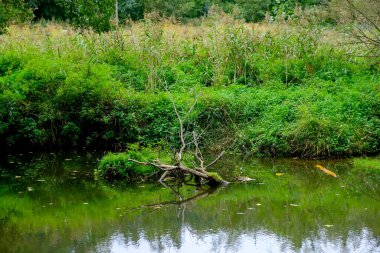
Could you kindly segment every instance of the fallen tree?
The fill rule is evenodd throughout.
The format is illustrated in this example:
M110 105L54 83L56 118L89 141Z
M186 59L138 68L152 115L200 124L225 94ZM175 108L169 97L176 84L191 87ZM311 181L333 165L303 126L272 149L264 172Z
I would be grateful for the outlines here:
M173 164L169 164L161 163L159 159L156 159L152 161L140 161L133 159L129 159L129 161L142 165L155 167L163 172L159 180L159 182L163 184L166 179L174 179L180 184L184 183L189 184L193 180L195 185L209 184L210 185L224 185L229 183L221 177L218 173L206 171L212 166L218 162L225 152L224 150L217 155L215 159L206 164L198 143L201 134L198 134L194 131L192 132L190 141L185 141L185 136L189 136L189 133L186 133L184 125L185 121L193 110L197 102L197 95L194 103L182 118L171 94L167 89L173 106L173 108L179 123L179 137L181 145L179 149L175 153ZM194 156L196 163L194 163L194 167L188 167L183 162L184 152L191 152Z

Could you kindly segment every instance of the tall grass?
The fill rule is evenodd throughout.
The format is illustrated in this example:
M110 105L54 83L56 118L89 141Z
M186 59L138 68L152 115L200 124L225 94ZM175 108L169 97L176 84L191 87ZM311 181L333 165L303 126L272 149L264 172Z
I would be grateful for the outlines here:
M143 21L129 24L109 33L98 34L88 31L77 32L69 26L51 23L10 27L9 34L0 36L0 142L7 146L14 146L24 143L40 146L97 146L121 148L131 142L154 143L174 140L177 125L170 101L163 87L171 89L180 110L191 104L194 88L202 94L188 128L193 129L202 128L207 130L205 142L211 146L222 148L230 140L235 140L236 148L248 153L260 155L280 155L323 156L377 153L380 149L379 67L375 59L369 60L352 56L353 46L341 44L346 39L332 27L322 27L303 20L272 23L251 24L242 22L222 13L212 13L209 18L185 25L151 16Z

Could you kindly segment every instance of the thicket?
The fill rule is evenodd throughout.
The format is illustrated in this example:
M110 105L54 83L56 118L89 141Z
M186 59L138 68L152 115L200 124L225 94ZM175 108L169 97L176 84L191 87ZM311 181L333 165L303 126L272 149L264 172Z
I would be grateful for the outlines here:
M79 34L70 27L51 24L20 27L12 26L7 35L0 36L0 143L1 147L82 148L124 149L129 143L155 144L166 143L177 145L178 124L168 95L163 86L169 88L180 111L192 105L194 93L202 93L186 127L190 130L205 130L203 143L213 149L225 148L226 143L234 142L233 151L265 156L324 156L378 153L380 149L380 111L379 66L377 58L368 59L354 56L363 49L358 45L345 44L345 39L334 28L321 26L328 16L310 13L302 18L271 23L253 24L244 23L219 12L212 12L209 17L197 25L181 25L163 20L147 19L108 33L98 34L85 30Z
M37 20L55 20L66 21L79 28L91 28L98 32L108 31L116 26L116 22L122 24L130 20L136 21L142 19L150 13L155 13L162 17L168 17L182 21L187 21L195 18L206 17L212 12L211 8L221 8L224 12L229 13L236 18L241 18L247 21L260 21L267 17L273 19L278 17L285 18L290 18L296 16L295 9L316 5L325 5L329 2L326 0L170 0L101 0L99 1L86 0L0 0L0 32L5 32L4 28L13 21L21 21L20 17Z

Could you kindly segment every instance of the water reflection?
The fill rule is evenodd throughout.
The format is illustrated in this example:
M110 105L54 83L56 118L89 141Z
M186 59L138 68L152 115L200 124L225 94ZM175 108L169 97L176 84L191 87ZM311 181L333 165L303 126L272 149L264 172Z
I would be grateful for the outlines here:
M252 183L232 184L225 188L196 190L192 187L183 187L178 189L183 199L179 200L173 192L159 185L142 185L131 187L102 185L91 177L97 155L57 154L52 159L51 154L27 156L11 156L0 162L0 252L200 252L380 252L380 203L376 199L379 193L377 167L377 160L361 162L360 174L352 173L358 169L355 160L325 161L306 161L284 160L278 161L262 160L235 161L228 159L223 162L224 175L229 179L244 175L255 179ZM314 168L315 163L322 163L340 175L338 179L327 176ZM28 191L28 186L34 190Z
M121 233L116 233L104 242L98 243L92 252L111 252L118 253L127 252L131 253L136 252L186 252L190 253L197 252L229 252L233 253L238 252L244 253L259 252L270 252L274 253L295 252L357 252L380 252L380 245L371 232L366 227L356 233L353 232L344 240L338 238L334 239L329 238L328 233L325 229L321 229L314 238L305 238L300 248L295 248L290 239L280 237L272 232L265 230L252 231L246 234L241 234L237 237L231 240L229 233L224 231L210 232L200 237L190 228L185 226L181 229L180 244L172 241L170 237L164 235L160 241L151 241L142 234L138 237L140 238L137 242Z

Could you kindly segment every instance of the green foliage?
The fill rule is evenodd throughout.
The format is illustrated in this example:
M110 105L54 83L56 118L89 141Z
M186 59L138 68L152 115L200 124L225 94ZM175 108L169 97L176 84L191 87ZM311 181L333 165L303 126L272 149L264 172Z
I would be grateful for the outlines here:
M144 18L144 9L145 5L143 0L121 0L123 1L119 1L119 16L122 20L131 19L134 21L139 20Z
M27 2L29 6L33 11L33 12L35 19L39 19L52 20L52 19L59 20L65 20L67 17L68 13L66 13L66 8L65 10L63 3L64 5L65 0L28 0L25 2Z
M7 31L7 27L10 23L14 21L23 22L31 18L31 12L23 0L1 0L0 3L0 35L6 32Z
M216 13L198 27L168 24L149 19L142 23L135 24L123 31L98 34L87 31L84 35L58 27L15 28L2 38L3 42L0 51L0 143L5 146L46 147L79 147L123 150L130 143L140 142L144 145L166 143L173 147L178 147L178 122L169 97L162 85L169 87L180 114L184 114L192 104L195 90L200 94L197 104L185 124L189 131L204 132L202 143L211 149L219 149L236 139L236 148L246 153L264 156L341 156L377 153L380 149L380 106L379 78L375 62L346 55L352 48L337 48L334 43L340 38L334 30L304 27L291 22L283 24L263 25L255 31L229 16ZM18 39L19 34L23 34L23 41Z
M250 140L250 144L244 143L252 148L253 153L277 156L290 155L313 156L352 155L364 153L376 153L379 147L378 137L380 132L374 126L379 123L379 117L369 117L363 115L372 115L378 108L376 95L378 87L374 82L370 88L366 79L356 79L355 83L343 86L340 82L336 83L319 80L314 80L314 84L304 88L272 89L272 94L258 94L256 99L263 100L262 95L270 97L266 104L267 109L263 111L257 122L247 127L242 133L241 139Z
M115 9L114 0L103 0L99 1L87 0L78 0L70 1L64 0L63 5L66 10L66 14L68 17L70 22L77 27L82 28L91 28L98 32L107 31L111 29L111 19L114 18Z
M243 18L247 21L256 21L256 22L264 19L266 14L266 13L270 12L273 0L263 0L265 1L257 0L252 1L246 0L237 0L237 5L242 6L241 10L241 14Z
M140 149L135 145L131 145L130 149L124 153L110 153L105 156L101 159L98 167L95 171L95 175L97 178L111 180L122 179L128 182L134 182L141 181L144 177L153 173L156 169L155 167L143 165L141 165L129 160L132 159L139 161L148 161L152 160L157 157L158 153L152 149L148 148L144 148Z
M67 21L78 28L84 29L87 28L91 28L97 32L109 31L112 27L112 20L115 16L115 0L99 0L97 1L87 0L29 0L27 2L33 13L36 20L44 19L47 20L56 20ZM122 11L127 11L123 5Z
M162 0L118 0L118 17L121 24L130 19L135 21L142 19L150 13L157 13L163 17L172 17L184 21L208 15L213 9L213 5L221 8L228 13L233 13L247 21L262 21L268 13L274 20L278 17L288 18L294 16L295 9L299 5L303 7L322 4L322 0L266 0L262 1L256 0L176 0L172 1ZM3 33L10 22L14 20L20 21L27 16L30 18L33 11L35 20L45 19L46 20L56 20L67 21L79 28L91 28L98 32L109 31L115 24L113 21L115 17L115 0L100 0L96 1L88 0L29 0L23 1L19 0L15 1L3 0L0 5L0 23L1 30Z

